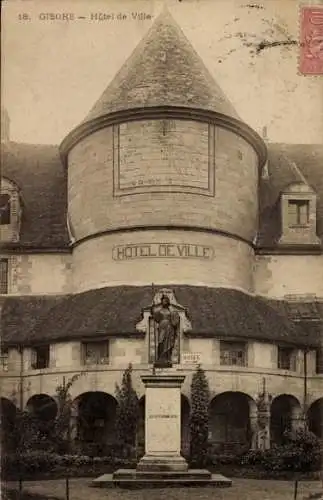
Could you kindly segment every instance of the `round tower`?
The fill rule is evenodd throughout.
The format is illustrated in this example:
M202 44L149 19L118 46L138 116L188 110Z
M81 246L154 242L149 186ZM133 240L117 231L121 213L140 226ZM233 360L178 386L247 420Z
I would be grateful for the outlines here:
M61 145L61 152L68 171L68 204L69 224L75 240L73 252L75 292L109 285L177 284L222 286L252 291L252 277L253 241L257 231L258 207L258 177L266 158L266 147L261 138L241 120L184 35L169 14L163 13L157 20L82 123L67 136Z

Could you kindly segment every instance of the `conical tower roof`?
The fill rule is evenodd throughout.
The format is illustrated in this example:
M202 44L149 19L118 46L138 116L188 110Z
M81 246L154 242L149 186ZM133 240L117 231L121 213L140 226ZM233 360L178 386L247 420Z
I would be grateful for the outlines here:
M179 106L214 111L238 119L240 119L232 105L207 69L199 56L168 11L163 11L159 16L146 35L138 45L129 58L103 93L83 122L87 122L106 115L112 112L143 107L166 106Z

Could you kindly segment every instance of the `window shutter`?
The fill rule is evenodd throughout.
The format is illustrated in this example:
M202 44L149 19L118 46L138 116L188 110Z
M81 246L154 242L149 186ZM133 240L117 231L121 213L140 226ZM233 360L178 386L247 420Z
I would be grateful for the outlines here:
M301 225L306 225L308 224L308 220L309 210L308 202L304 202L299 208L300 211L299 216L299 221Z
M34 370L36 368L37 362L37 353L36 349L32 349L31 352L31 366Z
M0 294L7 294L8 292L8 259L0 259Z
M288 217L289 225L297 225L298 221L297 209L297 205L294 201L290 201L288 204Z
M4 194L0 194L0 224L2 225L6 225L10 224L10 216L11 208L10 195L6 193Z

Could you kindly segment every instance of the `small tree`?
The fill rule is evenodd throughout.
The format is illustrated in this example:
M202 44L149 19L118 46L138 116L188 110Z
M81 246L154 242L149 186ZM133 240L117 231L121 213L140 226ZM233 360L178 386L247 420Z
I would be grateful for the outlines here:
M66 383L64 376L63 383L58 385L56 388L57 414L50 434L51 439L57 452L62 453L67 453L70 449L72 429L71 417L72 415L73 403L70 390L73 385L80 377L83 373L73 375Z
M190 425L190 450L191 462L195 465L201 467L205 466L207 453L208 441L209 411L209 385L204 371L199 365L195 373L193 374L191 386L191 402Z
M130 364L123 374L121 387L116 383L116 397L118 405L117 404L116 419L116 429L119 442L126 454L130 453L131 449L135 448L136 444L137 429L139 417L139 400L137 394L132 385L132 366Z
M31 414L27 411L18 410L16 414L13 431L12 432L12 440L14 444L14 450L16 455L22 455L31 451L42 447L44 439L44 435L41 431L38 419Z

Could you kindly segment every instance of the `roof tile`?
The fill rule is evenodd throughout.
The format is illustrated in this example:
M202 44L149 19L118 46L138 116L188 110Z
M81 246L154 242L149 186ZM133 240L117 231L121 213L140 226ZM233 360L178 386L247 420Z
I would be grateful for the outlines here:
M86 122L113 112L131 108L169 105L203 109L218 112L239 119L239 117L231 104L213 78L197 53L180 28L168 12L164 11L157 19L148 32L135 49L84 120Z
M136 335L135 326L139 320L143 308L149 306L152 301L151 287L120 286L103 288L63 297L8 297L3 300L1 320L2 338L3 343L31 343L88 338L103 335ZM323 333L322 325L314 329L303 328L289 319L287 304L283 301L275 301L251 295L232 289L191 286L172 286L178 301L187 309L192 325L192 335L212 336L223 338L254 338L262 341L281 342L300 345L318 345L322 340ZM320 313L323 321L323 304Z

